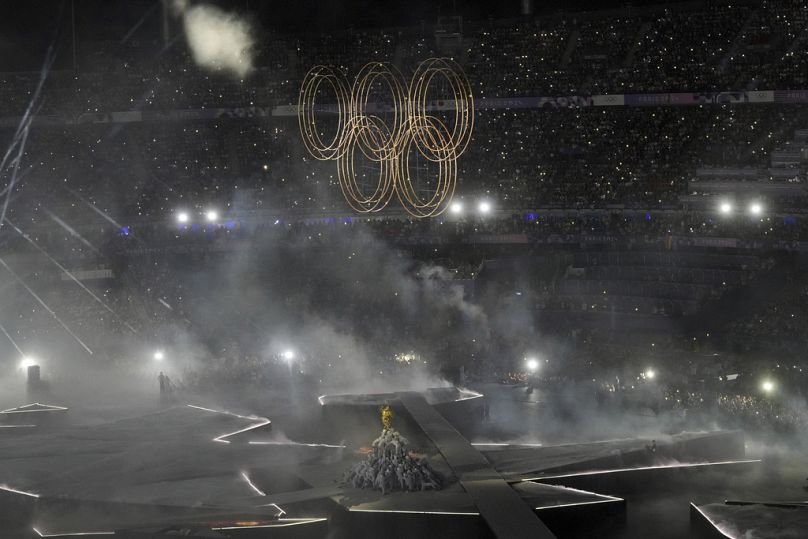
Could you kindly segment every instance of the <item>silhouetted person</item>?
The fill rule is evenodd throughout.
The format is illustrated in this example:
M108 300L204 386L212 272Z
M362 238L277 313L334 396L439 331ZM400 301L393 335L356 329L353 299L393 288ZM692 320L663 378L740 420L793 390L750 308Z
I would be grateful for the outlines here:
M168 389L169 381L168 377L161 371L159 372L158 379L160 391L160 396L161 402L165 402L167 398Z

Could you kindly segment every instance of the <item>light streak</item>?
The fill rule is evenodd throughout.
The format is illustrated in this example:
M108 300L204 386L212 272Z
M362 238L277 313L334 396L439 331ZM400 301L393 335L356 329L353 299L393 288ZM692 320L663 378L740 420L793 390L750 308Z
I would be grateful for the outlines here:
M47 208L42 206L43 209L50 218L68 232L73 237L77 239L98 255L104 256L99 250L67 223ZM11 225L11 224L6 217L6 221Z
M327 397L327 395L322 395L320 396L317 399L319 403L322 407L324 404L324 403L323 399Z
M35 498L40 498L39 494L24 491L12 488L4 484L0 485L0 490Z
M37 250L45 256L83 290L88 294L99 304L119 320L133 333L138 333L129 323L124 320L109 306L83 283L75 277L73 273L63 266L46 251L30 238L30 236L22 231L8 219L6 217L5 222L9 224L13 229L27 241Z
M761 463L761 459L751 459L747 460L725 461L716 462L673 464L650 466L631 468L624 468L604 470L597 470L554 475L549 475L523 479L516 482L539 482L549 479L553 479L606 474L653 470L676 469L691 468L723 465Z
M93 355L93 351L72 331L40 297L6 264L6 262L0 257L0 264L30 293L37 301L60 325L66 332L70 335L91 355Z
M260 496L265 497L267 494L260 489L253 483L252 482L246 472L241 472L241 476L253 491L254 491Z
M62 187L84 203L100 216L112 224L118 229L122 228L122 225L116 221L105 212L96 207L96 206L85 199L73 190L68 187L64 185L60 185Z
M0 429L7 428L34 428L37 426L35 425L0 425Z
M286 442L282 441L249 441L248 444L251 445L266 445L289 446L323 447L324 448L345 448L345 445L332 444L312 443L305 443L290 441Z
M16 130L11 144L7 149L0 164L0 171L5 170L10 156L17 145L17 154L11 159L12 173L6 187L0 195L6 194L0 216L0 227L6 214L14 188L20 180L18 173L33 119L36 113L34 109L55 58L54 39L48 48L44 62L41 69L38 83ZM57 20L61 18L61 14Z
M731 534L715 522L705 513L697 506L691 502L691 507L695 509L698 513L702 515L706 521L710 524L720 533L724 536L729 539L738 539L733 535Z
M0 324L0 330L7 338L19 353L22 357L25 355L17 344L2 324Z

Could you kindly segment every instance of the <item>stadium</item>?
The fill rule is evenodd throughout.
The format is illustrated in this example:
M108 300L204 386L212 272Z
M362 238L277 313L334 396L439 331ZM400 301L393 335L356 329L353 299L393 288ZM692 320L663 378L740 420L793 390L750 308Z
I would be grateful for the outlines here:
M3 6L0 65L0 537L411 538L804 538L808 517L805 457L808 439L808 3L802 1L570 2L446 2L138 0L44 0Z

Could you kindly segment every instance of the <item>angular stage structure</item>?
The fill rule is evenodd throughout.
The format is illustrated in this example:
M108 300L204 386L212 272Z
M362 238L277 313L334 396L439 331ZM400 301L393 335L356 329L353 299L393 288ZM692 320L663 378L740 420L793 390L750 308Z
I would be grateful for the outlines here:
M369 395L322 397L323 422L311 428L321 440L293 441L273 432L270 418L193 403L91 427L69 425L54 429L34 429L22 436L9 429L0 442L0 528L21 537L70 537L87 533L117 537L160 537L183 529L207 537L378 537L381 529L389 537L435 536L446 537L554 538L581 533L581 526L621 526L627 506L621 493L636 484L645 489L668 474L708 466L753 466L756 462L744 459L742 432L687 433L658 440L656 452L646 448L650 440L634 439L550 446L470 443L453 420L463 414L481 418L485 408L484 395L466 390L442 388L435 390ZM379 433L378 406L388 404L394 411L394 425L409 441L415 452L445 478L445 488L438 491L380 493L340 484L344 471L367 456L364 446ZM359 420L370 413L370 436L352 432L352 440L328 437L334 422ZM36 407L7 410L14 417L33 414ZM458 421L469 429L475 421Z
M702 539L744 539L751 537L758 539L799 539L808 536L808 502L727 501L723 503L706 504L698 506L691 503L691 523L695 537Z

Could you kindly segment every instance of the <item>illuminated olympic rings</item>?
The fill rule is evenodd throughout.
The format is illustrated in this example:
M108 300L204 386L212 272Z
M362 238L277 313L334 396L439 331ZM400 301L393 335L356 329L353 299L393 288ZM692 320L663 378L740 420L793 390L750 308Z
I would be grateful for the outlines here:
M301 86L298 105L298 117L301 135L307 150L317 160L336 160L340 187L349 205L358 212L377 212L384 208L395 195L411 216L420 218L438 215L449 206L457 181L457 160L467 148L473 132L474 104L470 84L462 70L452 59L432 58L420 63L407 87L401 73L394 66L379 62L368 63L359 71L351 87L342 72L325 66L316 66L308 72ZM426 194L414 184L410 176L410 162L414 152L437 166L437 178L432 189ZM365 191L359 184L354 165L357 149L366 160L378 163L379 173L374 187ZM428 89L436 78L445 80L451 91L451 100L437 104L427 99ZM337 127L333 136L323 136L317 125L318 113L337 115ZM383 105L371 102L371 89L375 83L390 93L391 100ZM454 121L447 124L429 111L437 109L454 111ZM317 92L333 93L335 101L333 105L316 105ZM380 117L383 112L389 121Z

